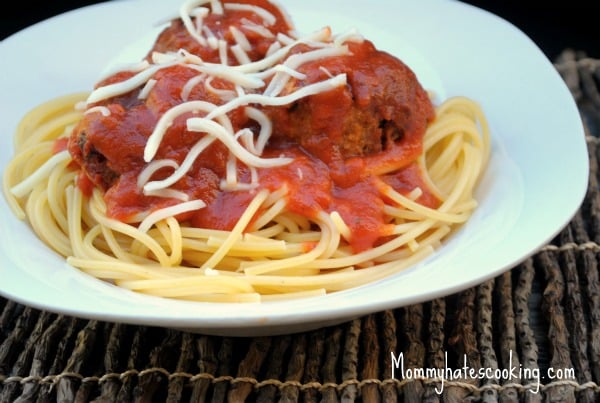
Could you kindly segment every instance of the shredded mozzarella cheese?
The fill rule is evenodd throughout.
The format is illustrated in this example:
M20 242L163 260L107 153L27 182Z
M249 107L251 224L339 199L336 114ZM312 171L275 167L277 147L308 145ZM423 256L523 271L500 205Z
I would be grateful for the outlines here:
M44 180L55 167L60 164L71 159L71 156L68 150L65 150L55 154L24 180L10 189L11 193L16 197L23 197L32 191L32 190L40 181Z
M100 113L104 116L106 117L111 115L111 112L109 108L105 106L95 106L86 110L84 113L86 115L93 113Z
M181 98L184 102L188 101L190 95L193 89L200 83L207 78L205 74L201 74L196 76L195 76L188 80L184 85L181 92Z
M177 62L171 62L163 64L151 66L126 80L97 88L87 98L87 104L95 103L103 100L127 93L143 85L158 71L167 67L173 66Z
M243 32L234 26L230 26L229 29L233 37L236 42L240 47L240 48L246 52L248 52L252 50L252 46L248 39Z
M204 0L202 1L192 0L184 2L180 8L180 17L189 34L200 44L203 46L207 46L207 42L204 36L203 36L197 31L193 21L191 17L193 10L202 5L207 3L208 1Z
M138 95L138 99L146 99L158 81L154 79L150 79L143 88Z
M157 171L163 168L169 167L175 169L179 168L179 164L175 161L171 159L164 159L160 160L155 160L149 163L142 171L138 176L137 180L137 184L138 188L143 188L144 186Z
M276 22L276 18L274 15L263 8L256 6L247 4L233 3L226 3L223 7L227 10L248 11L252 12L261 17L264 21L266 25L274 25Z
M268 39L272 39L276 36L268 29L264 26L263 25L259 25L245 18L243 19L242 20L242 28L248 31L253 32L263 37Z

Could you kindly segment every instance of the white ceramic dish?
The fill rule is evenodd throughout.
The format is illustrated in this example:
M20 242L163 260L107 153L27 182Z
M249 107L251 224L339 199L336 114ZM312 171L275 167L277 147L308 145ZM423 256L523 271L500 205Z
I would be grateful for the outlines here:
M12 216L3 197L0 206L0 295L37 308L86 318L187 329L210 334L252 335L296 332L337 323L369 313L440 297L476 285L511 268L545 244L565 226L580 205L587 187L588 163L584 133L576 105L558 73L534 43L515 27L491 14L459 2L442 0L359 2L343 0L281 0L300 32L310 32L329 24L336 33L355 27L380 48L396 54L414 69L424 85L442 98L462 94L480 102L489 119L493 136L493 158L477 193L481 205L467 225L429 259L399 275L351 290L313 299L261 304L206 304L165 300L131 293L82 274L44 246L24 223ZM20 118L35 105L56 96L90 89L107 63L128 44L152 30L155 24L176 15L180 1L147 0L143 1L114 1L72 11L28 28L0 42L0 166L5 167L12 155L12 134Z

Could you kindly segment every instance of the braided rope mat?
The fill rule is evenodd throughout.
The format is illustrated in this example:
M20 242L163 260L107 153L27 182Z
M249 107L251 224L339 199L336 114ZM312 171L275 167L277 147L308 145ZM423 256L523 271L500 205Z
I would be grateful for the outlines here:
M600 246L600 195L598 169L600 146L600 61L566 50L555 63L576 100L586 125L591 171L588 193L582 206L570 224L547 246L513 270L479 286L451 296L408 307L373 314L342 325L299 334L270 337L242 338L207 336L165 329L84 320L37 310L0 298L0 402L97 402L162 401L351 402L528 401L592 402L600 398L600 283L598 265ZM429 373L424 370L437 368L447 372Z

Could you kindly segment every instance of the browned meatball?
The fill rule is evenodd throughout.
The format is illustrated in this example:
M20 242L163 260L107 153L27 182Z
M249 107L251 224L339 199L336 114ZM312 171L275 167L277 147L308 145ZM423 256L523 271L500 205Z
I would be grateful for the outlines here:
M297 70L307 75L305 80L292 79L285 89L288 93L306 85L320 81L339 74L347 74L347 85L316 95L304 98L284 108L278 107L265 108L273 122L274 140L296 142L313 154L325 161L367 155L383 151L394 142L423 135L428 124L434 117L434 109L427 94L418 81L413 71L397 58L376 49L370 41L349 43L351 54L332 57L303 64Z

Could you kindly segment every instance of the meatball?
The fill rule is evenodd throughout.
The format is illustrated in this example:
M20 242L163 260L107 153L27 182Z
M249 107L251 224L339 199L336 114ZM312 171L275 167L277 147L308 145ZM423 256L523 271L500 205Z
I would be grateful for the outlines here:
M293 79L287 84L285 92L292 92L306 85L320 81L339 74L347 74L347 85L326 92L301 99L286 107L270 107L265 109L273 123L273 140L296 142L311 153L326 161L337 158L363 156L384 151L395 142L423 135L427 126L435 116L431 101L412 70L396 57L379 50L368 40L360 42L349 42L350 54L308 62L299 67L298 71L306 75L305 80Z

